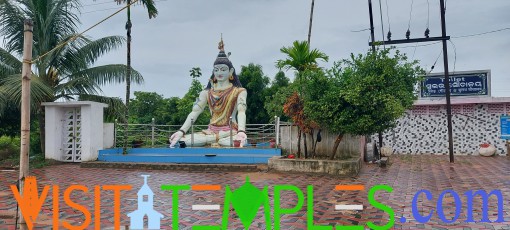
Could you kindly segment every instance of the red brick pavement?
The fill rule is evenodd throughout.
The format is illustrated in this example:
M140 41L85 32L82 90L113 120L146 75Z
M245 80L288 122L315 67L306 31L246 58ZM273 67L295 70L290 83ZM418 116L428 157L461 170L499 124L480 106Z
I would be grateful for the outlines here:
M122 192L121 207L121 226L129 226L129 219L126 214L136 209L137 199L136 193L143 182L142 174L149 174L149 185L155 194L154 201L155 209L165 216L161 223L163 229L171 229L171 192L159 189L162 184L221 184L223 189L226 184L236 188L243 184L246 176L250 177L253 184L260 188L268 184L271 195L275 184L291 184L301 188L306 198L306 185L314 185L314 225L365 225L369 220L380 226L387 222L388 216L385 212L371 206L367 200L367 190L378 184L393 186L393 193L380 192L376 193L376 199L382 203L392 207L395 212L395 229L510 229L510 157L501 157L457 156L455 164L449 164L447 156L421 156L393 156L388 168L379 168L374 165L365 165L357 178L340 178L321 175L290 174L257 172L244 173L240 172L195 172L147 171L116 169L81 168L75 164L58 165L34 170L30 174L37 177L39 186L58 184L62 190L73 184L83 184L91 190L86 195L76 190L72 195L72 200L88 207L93 214L93 186L111 184L129 184L133 186L132 191ZM219 204L223 206L223 191L184 191L180 193L179 218L180 229L190 229L194 225L219 225L221 221L221 211L191 211L191 204ZM466 223L466 199L463 192L478 189L490 190L499 189L503 194L505 223ZM422 189L430 190L434 196L433 200L420 203L419 208L423 215L436 208L437 199L442 190L454 189L462 199L462 211L457 221L452 224L446 224L440 221L436 213L428 224L421 224L412 218L411 204L415 193ZM16 203L8 186L16 182L17 172L1 171L0 176L0 229L14 229ZM101 229L113 228L113 193L109 191L101 191ZM281 219L281 229L306 229L306 200L301 211L295 214L283 215ZM51 229L52 219L52 197L50 192L36 222L37 229ZM82 213L64 205L61 190L60 207L60 221L67 221L73 225L80 225L84 219ZM334 191L337 184L361 184L366 186L366 191ZM335 204L364 204L364 211L335 211ZM281 197L282 207L293 207L296 202L296 196L290 192L283 192ZM451 219L454 215L454 199L448 196L443 201L445 216ZM261 210L252 224L252 229L265 229L264 218ZM242 225L235 214L231 214L229 221L229 229L242 229ZM496 199L490 198L489 218L494 221L497 217ZM476 221L481 219L481 202L475 199L473 217ZM407 222L402 224L399 220L401 216L407 217ZM94 217L92 214L92 224L86 229L93 229ZM274 198L270 195L271 205Z

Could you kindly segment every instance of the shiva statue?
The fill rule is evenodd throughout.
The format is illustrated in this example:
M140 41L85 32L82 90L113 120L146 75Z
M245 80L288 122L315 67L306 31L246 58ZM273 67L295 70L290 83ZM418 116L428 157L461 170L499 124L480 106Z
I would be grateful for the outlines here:
M209 144L213 147L222 146L231 146L231 141L236 140L240 141L240 148L245 144L247 139L246 130L246 113L247 103L246 105L247 91L242 86L237 76L234 67L229 59L230 53L228 56L225 54L223 41L222 38L218 45L219 53L214 63L212 75L206 88L201 92L185 122L179 130L170 136L170 147L173 148L178 141L182 139L188 146L204 146ZM203 112L207 105L211 114L211 118L208 128L199 132L185 135L192 125L192 121L196 121L198 116Z

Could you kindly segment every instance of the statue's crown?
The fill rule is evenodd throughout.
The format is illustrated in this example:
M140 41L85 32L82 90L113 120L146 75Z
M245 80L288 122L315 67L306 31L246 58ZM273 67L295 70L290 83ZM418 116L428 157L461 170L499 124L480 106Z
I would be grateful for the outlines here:
M227 59L227 61L230 55L229 53L229 55L225 54L224 47L224 43L222 38L222 34L221 37L221 39L219 43L218 44L218 49L220 50L218 55L216 61L219 61L221 59Z

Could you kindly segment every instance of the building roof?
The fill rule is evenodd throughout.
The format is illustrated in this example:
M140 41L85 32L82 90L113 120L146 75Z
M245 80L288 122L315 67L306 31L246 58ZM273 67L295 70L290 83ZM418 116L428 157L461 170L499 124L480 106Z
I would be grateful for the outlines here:
M451 97L451 104L453 105L464 104L485 104L506 103L510 103L510 97ZM444 98L429 98L425 99L423 98L419 98L421 99L415 101L414 105L416 106L429 105L446 105L446 99Z

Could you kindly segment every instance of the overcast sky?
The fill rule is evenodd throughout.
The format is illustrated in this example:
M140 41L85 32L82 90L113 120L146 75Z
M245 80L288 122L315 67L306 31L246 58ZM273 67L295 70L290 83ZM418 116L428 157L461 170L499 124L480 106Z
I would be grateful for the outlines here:
M134 7L132 13L132 66L145 77L145 85L131 87L133 91L153 91L168 97L176 96L182 97L190 86L189 70L193 67L201 67L203 75L200 81L205 84L212 71L212 65L218 53L217 45L222 32L226 51L232 53L230 58L239 73L240 66L253 63L262 65L264 73L272 79L278 70L274 65L277 60L286 57L278 50L283 46L290 46L294 40L307 40L311 0L156 0L159 15L154 19L148 19L146 9L139 5ZM456 55L452 43L448 42L449 70L464 71L490 69L492 73L492 96L510 96L510 30L478 36L459 38L454 37L485 32L510 27L510 0L447 0L446 20L447 32L456 48ZM330 63L320 63L325 67L331 66L333 62L348 57L350 53L365 53L368 49L369 31L353 32L369 28L368 0L315 0L311 46L329 55ZM439 7L439 0L423 0L381 0L384 32L390 28L394 39L403 39L409 25L412 38L422 37L428 22L432 37L441 35ZM112 0L85 0L81 14L82 30L109 15L119 8ZM429 70L441 53L442 45L438 43L427 46L419 46L415 48L415 44L398 45L411 58L419 60L423 68ZM97 38L112 35L125 35L126 12L122 12L87 33L90 37ZM101 58L99 64L125 63L126 45L122 48ZM373 0L376 40L382 40L381 16L378 0ZM125 98L125 85L103 87L105 95ZM443 60L441 55L433 72L443 71ZM294 74L290 70L286 75L292 78Z

